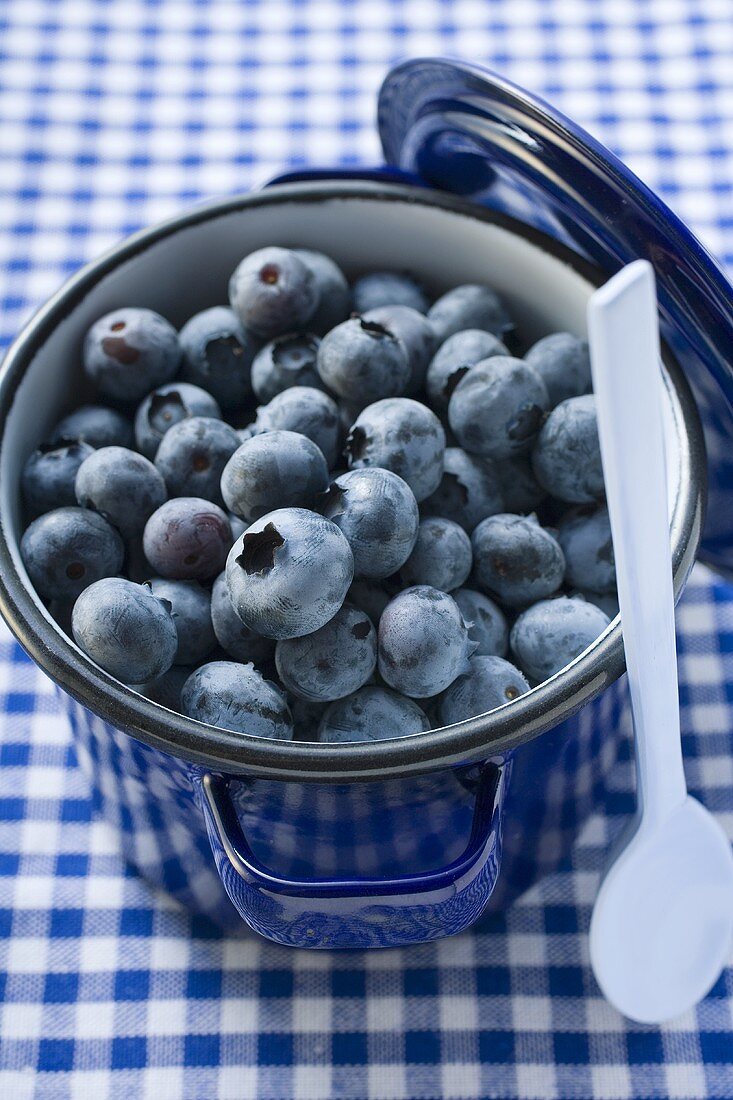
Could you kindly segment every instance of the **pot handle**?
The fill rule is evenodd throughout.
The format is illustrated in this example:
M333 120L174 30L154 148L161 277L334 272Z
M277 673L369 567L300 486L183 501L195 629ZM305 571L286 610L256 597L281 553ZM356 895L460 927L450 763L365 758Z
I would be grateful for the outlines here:
M264 184L264 188L279 184L302 182L337 181L367 181L381 183L393 183L426 188L425 182L417 175L392 166L374 166L376 167L342 168L311 168L295 169L281 173L273 177Z
M320 948L406 945L453 934L471 925L484 910L498 877L501 849L501 821L510 764L484 763L477 786L470 839L462 855L439 869L393 878L343 878L300 880L273 873L261 863L250 847L230 795L231 777L203 772L196 779L217 870L232 902L248 924L268 938L288 945Z

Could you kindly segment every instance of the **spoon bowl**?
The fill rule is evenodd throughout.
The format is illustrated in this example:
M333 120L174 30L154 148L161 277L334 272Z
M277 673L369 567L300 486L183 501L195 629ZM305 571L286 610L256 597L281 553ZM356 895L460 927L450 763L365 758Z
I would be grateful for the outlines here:
M601 885L590 924L590 956L595 975L604 994L625 1016L642 1023L658 1023L678 1016L702 999L716 982L733 943L733 856L726 836L711 814L694 798L687 796L666 821L663 829L639 827L611 865Z

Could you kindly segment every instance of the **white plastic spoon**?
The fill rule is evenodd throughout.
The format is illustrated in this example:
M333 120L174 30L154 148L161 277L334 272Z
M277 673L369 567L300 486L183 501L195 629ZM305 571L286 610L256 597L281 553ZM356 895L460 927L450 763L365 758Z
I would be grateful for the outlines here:
M588 325L604 474L614 546L621 617L634 725L637 786L637 815L618 843L601 884L590 924L590 955L594 973L606 998L624 1015L639 1022L658 1023L679 1015L701 1000L718 978L733 943L733 854L725 834L709 812L687 793L681 750L673 594L662 411L663 398L654 274L650 263L639 261L627 266L592 296L588 309Z

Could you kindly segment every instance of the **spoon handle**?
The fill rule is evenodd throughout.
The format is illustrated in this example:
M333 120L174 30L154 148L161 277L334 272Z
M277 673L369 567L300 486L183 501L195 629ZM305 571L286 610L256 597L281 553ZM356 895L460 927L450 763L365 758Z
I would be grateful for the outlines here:
M588 328L601 449L616 566L618 593L634 724L637 779L637 812L645 828L657 824L682 802L687 794L681 752L673 591L663 421L663 393L654 272L648 261L636 261L623 269L592 296L588 308Z

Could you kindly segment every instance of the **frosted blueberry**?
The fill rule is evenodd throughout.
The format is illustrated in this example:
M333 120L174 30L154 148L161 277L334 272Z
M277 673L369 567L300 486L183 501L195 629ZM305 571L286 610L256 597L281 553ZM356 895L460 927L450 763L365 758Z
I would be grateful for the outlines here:
M477 656L470 658L468 670L456 679L440 698L438 710L440 720L443 725L450 725L486 713L514 700L530 690L530 685L520 671L511 663L498 656Z
M327 709L320 723L319 741L329 743L364 742L413 735L428 731L431 726L423 710L411 699L379 686L366 686L347 698L332 703Z
M531 682L538 683L554 675L586 650L609 625L609 617L597 606L578 597L559 597L555 599L540 601L529 608L518 617L510 633L510 645L520 667Z
M274 658L275 644L271 638L267 638L246 626L235 610L226 580L226 573L222 572L215 581L212 589L210 610L213 628L217 641L227 654L236 661L245 663L252 662L258 666Z
M142 401L135 415L135 441L138 450L152 461L164 436L173 426L190 417L204 417L221 418L221 409L213 396L199 387L185 382L177 382L161 386L154 390Z
M315 513L300 508L285 508L271 512L255 521L233 547L227 562L227 583L235 611L249 628L272 638L293 638L312 633L331 619L341 607L353 577L353 555L347 539L335 524Z
M34 517L56 508L76 505L75 481L78 470L88 456L94 454L94 449L86 443L78 442L72 438L42 445L29 456L23 468L21 479L21 489L24 503L29 514Z
M266 405L258 409L256 423L257 431L287 430L304 435L319 447L323 454L329 469L335 465L338 457L340 436L339 411L335 401L323 391L307 386L294 386L277 395Z
M146 457L126 448L114 446L92 451L79 468L75 481L76 500L82 507L91 509L103 516L118 529L124 538L128 539L140 536L148 519L167 499L166 485L160 473Z
M346 452L350 469L381 467L397 474L410 486L418 503L429 496L438 488L442 478L445 449L445 432L440 422L433 412L419 402L406 398L390 398L372 403L360 413L347 437Z
M196 314L187 321L179 333L183 355L181 378L205 390L227 411L240 409L252 394L251 366L260 342L246 330L232 310L223 306L215 306ZM203 411L200 415L213 415Z
M448 416L450 426L464 449L472 453L502 459L529 451L543 422L544 416L549 407L549 400L544 383L536 371L522 360L504 356L493 356L480 362L468 371L456 386L449 401Z
M218 504L222 503L220 484L223 471L230 458L241 445L236 430L222 420L205 417L194 417L182 420L168 431L161 442L155 458L155 465L162 476L170 496L194 496L210 500Z
M211 597L209 591L196 581L155 578L149 582L149 587L155 596L168 602L176 631L178 644L174 661L176 665L195 665L205 660L215 647L216 641L211 618Z
M467 667L467 661L476 648L476 643L472 641L458 606L450 596L429 586L417 586L403 591L392 600L383 613L379 624L378 661L380 675L389 686L411 697L428 698L446 689Z
M285 688L297 696L309 700L327 702L349 695L365 684L375 670L377 655L377 636L371 621L364 613L346 602L331 620L315 632L306 636L278 641L275 656L277 671Z
M464 583L470 574L472 562L471 540L463 527L449 519L433 516L422 520L419 525L417 539L411 554L399 571L400 582L405 586L428 585L445 592L450 592Z
M89 330L84 340L83 361L85 372L104 396L127 402L138 401L151 389L171 380L178 371L181 358L181 350L177 332L165 318L149 309L128 307L112 311L99 319Z
M78 645L104 670L125 683L141 684L167 672L175 659L178 643L177 634L169 604L155 595L149 588L118 577L108 577L95 582L82 592L75 603L72 615L73 635Z
M409 384L411 371L406 347L389 328L379 323L361 318L351 318L331 330L323 339L318 350L317 363L318 374L325 386L340 397L364 405L379 399L403 393Z
M102 578L116 574L121 570L124 558L124 543L118 531L101 516L89 510L75 507L62 507L46 513L32 522L24 532L21 542L21 555L32 584L43 598L64 600L77 597L86 587Z
M433 325L438 340L441 344L450 336L460 331L470 329L482 329L495 335L500 336L514 327L499 296L492 290L484 286L472 284L467 284L453 288L437 299L428 312L428 317Z
M243 259L232 274L229 284L230 305L245 328L265 339L305 327L318 306L319 294L312 268L292 250L271 246L257 250Z
M602 505L595 508L587 507L579 508L564 516L558 527L558 540L564 552L566 563L565 581L570 586L590 590L599 594L614 594L616 587L616 577L612 538L607 508Z
M556 406L542 427L533 450L533 468L538 481L552 496L569 503L592 503L603 498L605 491L596 416L595 398L592 394L569 399Z
M479 362L494 355L509 356L509 351L500 339L492 333L479 329L469 329L452 334L439 348L428 366L425 383L429 401L434 410L442 415L446 414L451 395L460 381L468 371Z
M545 382L552 407L564 400L585 394L591 387L590 355L587 341L580 339L569 333L560 332L546 336L533 345L525 356L525 360L539 372Z
M480 586L509 606L522 607L554 594L562 584L565 567L564 555L555 538L545 529L541 527L534 516L525 517L508 514L497 514L481 522L474 531L471 539L474 557L474 575Z
M417 504L410 488L398 475L382 468L368 468L344 473L336 478L322 499L319 508L323 515L337 525L346 537L353 552L355 576L381 579L392 575L406 561L414 546L417 535L419 518Z
M261 402L268 402L281 393L294 386L306 386L323 390L323 384L316 368L316 364L320 339L311 333L294 333L280 336L263 347L256 356L252 368L252 383L254 391Z
M312 332L322 335L347 318L351 310L351 291L342 270L331 258L320 252L296 248L295 253L310 269L313 275L317 292L317 306L308 323Z
M265 679L252 665L223 661L215 661L201 666L187 679L181 692L182 709L189 717L211 726L250 735L280 740L291 740L293 733L292 717L284 695L276 686Z
M459 588L451 593L458 606L469 629L469 637L477 643L476 656L505 656L508 648L508 628L506 619L502 611L493 601L483 594L470 588Z
M326 461L320 448L303 434L276 429L254 436L239 446L227 463L221 476L221 490L228 509L250 523L276 508L299 507L307 508L313 505L318 495L326 490L329 481Z

